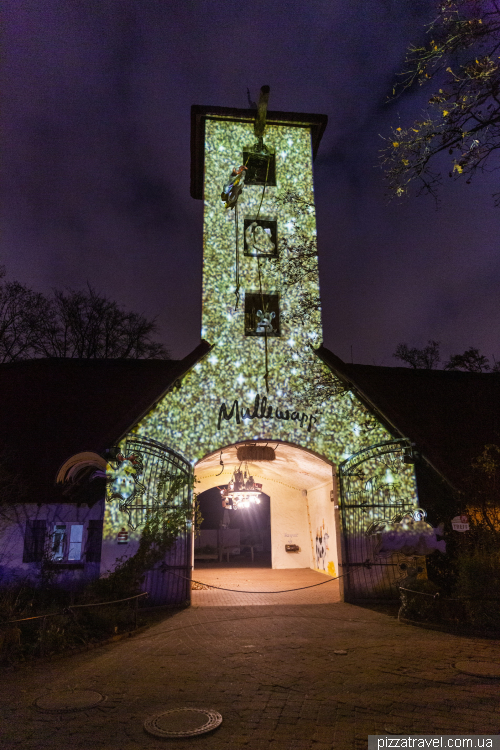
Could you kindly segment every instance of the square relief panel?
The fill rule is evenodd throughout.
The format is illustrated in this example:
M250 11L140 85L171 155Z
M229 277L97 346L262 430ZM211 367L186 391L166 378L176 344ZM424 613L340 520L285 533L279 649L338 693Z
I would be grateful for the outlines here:
M279 294L261 294L258 292L245 292L245 335L250 336L259 336L280 337Z
M244 220L244 255L254 257L277 257L277 220L266 217L261 217L257 220L250 216L246 216Z

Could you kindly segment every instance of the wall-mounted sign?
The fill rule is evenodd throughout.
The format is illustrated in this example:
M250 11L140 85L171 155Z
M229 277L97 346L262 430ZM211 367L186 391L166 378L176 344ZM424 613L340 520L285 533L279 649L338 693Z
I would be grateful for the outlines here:
M218 425L218 429L220 429L222 419L228 421L235 417L236 424L240 424L243 420L266 419L289 420L300 423L300 427L307 427L307 431L311 431L312 427L317 421L317 416L303 412L279 409L267 404L267 396L261 398L257 393L252 411L248 408L240 411L239 400L234 400L229 411L226 402L222 403L219 410Z
M237 457L240 462L247 461L268 461L275 460L275 451L271 446L251 445L245 445L237 448Z
M462 532L468 531L470 528L468 516L464 514L454 517L451 522L453 530L457 531Z
M128 543L128 531L124 528L122 528L120 532L119 532L117 536L117 540L118 544L124 544Z

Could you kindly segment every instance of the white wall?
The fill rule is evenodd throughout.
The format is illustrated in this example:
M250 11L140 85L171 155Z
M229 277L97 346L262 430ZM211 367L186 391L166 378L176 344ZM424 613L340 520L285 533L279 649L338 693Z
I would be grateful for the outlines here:
M309 568L312 555L305 498L301 489L267 480L265 490L270 497L271 511L272 569ZM300 548L299 553L286 553L285 544L297 544Z
M331 492L333 488L333 477L332 481L308 490L307 496L314 546L314 556L311 567L320 572L334 576L339 575L339 556L340 550L337 549L337 534L335 512L334 508L337 502L331 500Z

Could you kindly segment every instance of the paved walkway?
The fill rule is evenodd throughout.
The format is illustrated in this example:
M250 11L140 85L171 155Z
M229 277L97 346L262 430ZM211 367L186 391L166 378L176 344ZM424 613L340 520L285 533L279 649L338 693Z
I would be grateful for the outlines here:
M275 570L249 565L243 567L237 562L231 565L203 564L195 567L192 579L221 588L208 588L204 590L192 590L192 604L196 607L287 605L310 604L332 604L340 600L338 582L327 575L309 569ZM288 593L259 593L284 591ZM229 591L220 589L232 589L237 591ZM256 593L239 593L247 591Z
M137 636L83 654L38 664L18 672L2 674L1 750L89 750L154 750L158 748L214 750L295 750L366 749L367 735L397 731L421 733L500 733L499 681L464 675L454 668L455 661L465 659L500 661L499 642L457 637L403 625L387 614L343 603L315 603L257 604L239 606L199 606L206 592L195 592L195 606L171 616ZM212 734L188 740L158 740L144 733L143 722L149 715L180 707L212 708L223 714L223 724ZM90 710L64 714L44 714L33 706L33 700L51 691L65 688L95 689L109 696L105 703Z

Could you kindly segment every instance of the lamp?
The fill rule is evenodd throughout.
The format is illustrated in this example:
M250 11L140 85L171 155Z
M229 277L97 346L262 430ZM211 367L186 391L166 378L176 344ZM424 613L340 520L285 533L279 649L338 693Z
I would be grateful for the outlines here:
M234 471L226 489L221 489L222 501L222 506L229 509L248 508L251 503L260 504L260 496L262 489L262 484L256 483L251 475L249 475L247 463L242 472L242 464Z

